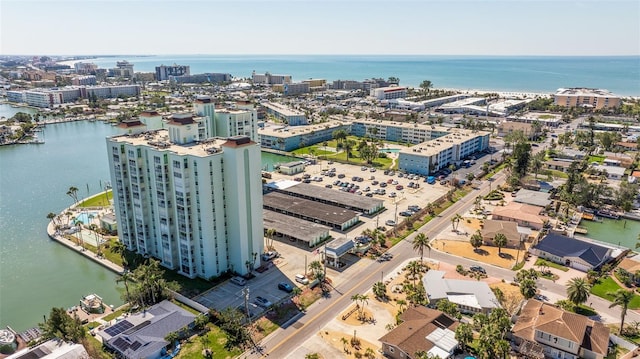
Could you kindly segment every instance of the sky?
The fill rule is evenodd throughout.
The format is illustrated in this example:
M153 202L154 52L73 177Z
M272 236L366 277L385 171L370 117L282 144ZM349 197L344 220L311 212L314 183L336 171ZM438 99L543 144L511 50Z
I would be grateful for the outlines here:
M499 1L469 0L299 0L280 1L262 0L202 0L198 1L158 0L65 1L51 0L0 0L0 55L74 55L255 54L286 54L499 55L579 56L640 55L640 1L636 0L519 0Z

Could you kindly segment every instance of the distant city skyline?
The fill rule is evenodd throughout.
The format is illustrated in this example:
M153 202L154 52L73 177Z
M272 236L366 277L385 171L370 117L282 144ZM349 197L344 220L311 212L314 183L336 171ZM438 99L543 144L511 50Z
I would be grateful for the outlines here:
M598 1L594 0L558 1L517 0L509 1L409 1L354 0L338 1L290 0L190 1L162 0L116 1L1 0L0 5L0 55L35 55L210 54L214 55L283 54L469 55L518 56L587 56L640 55L640 2L633 0Z

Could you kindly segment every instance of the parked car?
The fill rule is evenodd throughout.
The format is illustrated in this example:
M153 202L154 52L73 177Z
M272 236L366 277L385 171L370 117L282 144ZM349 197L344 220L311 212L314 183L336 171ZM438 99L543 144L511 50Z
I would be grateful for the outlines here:
M397 223L393 220L388 220L384 223L388 226L395 226L396 224Z
M295 281L302 284L308 284L309 282L308 278L301 274L296 274L295 277Z
M413 212L409 211L402 211L398 214L401 216L405 217L409 217L414 214Z
M380 182L380 187L385 188L383 187L387 187L387 183L383 182L381 184Z
M396 190L403 190L404 187L401 185L397 185L396 188Z
M277 257L278 256L278 252L274 251L269 251L264 253L263 253L261 257L263 261L269 261Z
M237 285L242 286L246 285L246 279L237 276L230 279L231 282Z
M260 296L256 296L255 301L254 301L257 305L262 307L264 308L268 308L272 306L273 305L269 300L265 298Z
M479 266L472 266L469 268L471 272L476 272L484 274L486 274L486 270L483 267Z
M390 198L394 198L398 195L394 192L391 192L389 195Z
M420 211L421 208L419 206L415 205L409 205L407 208L408 210L416 212Z
M279 283L278 284L278 289L281 290L286 291L284 292L291 293L293 290L293 286L290 284L286 282L281 282Z
M330 184L325 185L326 188L330 188L334 187Z

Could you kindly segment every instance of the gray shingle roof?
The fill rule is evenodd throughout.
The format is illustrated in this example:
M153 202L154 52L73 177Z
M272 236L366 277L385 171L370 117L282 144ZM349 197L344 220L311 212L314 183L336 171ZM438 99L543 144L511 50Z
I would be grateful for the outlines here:
M580 258L593 266L596 266L602 263L609 255L610 249L596 244L569 237L554 233L550 233L535 246L536 249L558 256L562 258L575 257Z

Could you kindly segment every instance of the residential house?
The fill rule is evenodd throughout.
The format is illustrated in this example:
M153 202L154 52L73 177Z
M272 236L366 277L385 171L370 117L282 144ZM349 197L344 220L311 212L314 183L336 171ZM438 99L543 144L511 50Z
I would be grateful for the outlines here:
M529 123L518 122L506 121L502 121L497 128L498 130L498 135L502 137L506 136L512 132L521 131L527 138L532 139L534 134L533 135L532 125Z
M132 315L96 333L102 338L103 344L114 351L119 358L130 359L148 358L152 359L160 358L163 352L170 343L165 340L166 336L173 332L178 332L192 325L196 317L195 315L166 300L143 311Z
M563 172L567 172L573 161L565 160L548 160L543 163L544 167L547 169L551 170L555 170Z
M495 246L493 240L498 233L504 234L507 239L507 243L506 247L519 248L521 243L526 237L526 235L522 234L518 231L518 227L517 223L510 221L503 221L486 219L484 221L481 232L484 242L489 245Z
M625 258L621 260L616 269L625 271L629 273L631 278L635 283L640 284L640 256L635 256L631 258Z
M600 322L595 321L585 316L565 311L553 305L530 299L522 309L512 329L511 334L517 351L529 358L559 358L576 359L580 358L591 359L603 359L608 352L610 330Z
M594 169L603 173L606 173L607 178L611 180L621 180L624 176L626 169L627 168L611 165L593 165Z
M409 308L399 316L402 323L379 339L382 344L383 356L394 359L411 359L415 358L415 353L419 351L423 351L435 357L445 359L451 357L458 344L455 338L455 330L459 323L446 314L438 310L428 308L421 306Z
M612 256L613 249L589 242L555 233L550 233L534 246L529 249L531 253L541 258L563 265L580 270L585 272L589 270L598 268L609 260Z
M515 202L520 203L532 205L534 206L545 207L551 204L550 195L549 193L532 190L526 189L520 189L516 194L514 200Z
M543 229L544 223L549 219L545 216L540 214L543 208L541 207L520 203L512 202L504 206L495 208L492 214L492 220L503 220L516 222L519 226L532 228L538 230Z
M499 302L486 282L474 280L446 279L444 271L433 270L429 270L422 278L423 285L427 294L430 307L434 307L441 299L446 299L457 305L461 313L483 313L488 314L495 308L500 308Z
M6 359L90 359L90 357L83 345L75 343L58 340L49 340L39 345L21 350L6 357Z

